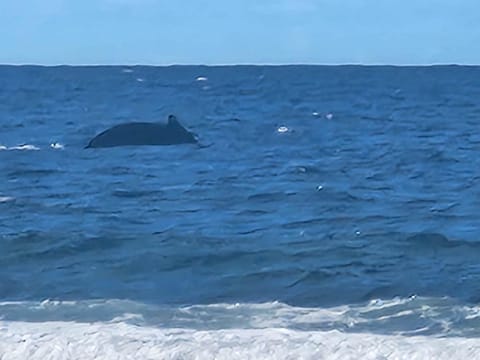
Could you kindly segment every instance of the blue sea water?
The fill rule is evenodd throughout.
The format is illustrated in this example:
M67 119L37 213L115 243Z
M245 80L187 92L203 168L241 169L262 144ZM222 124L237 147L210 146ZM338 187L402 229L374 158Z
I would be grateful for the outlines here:
M214 329L255 327L251 320L261 318L270 325L299 330L338 330L342 332L476 337L480 335L480 267L479 263L480 161L480 67L454 66L408 67L372 66L249 66L215 67L193 66L151 67L142 66L78 67L0 66L0 318L4 321L45 322L49 321L106 322L128 313L140 314L142 320L121 320L144 326ZM198 135L201 145L83 149L91 138L108 127L127 121L166 121L168 114L176 114L183 125ZM307 310L317 312L326 309L344 309L340 318L327 317L305 322L297 318Z

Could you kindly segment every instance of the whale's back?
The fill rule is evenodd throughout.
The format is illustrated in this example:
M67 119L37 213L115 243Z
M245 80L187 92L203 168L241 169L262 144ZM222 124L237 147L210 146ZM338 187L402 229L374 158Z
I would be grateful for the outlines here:
M140 145L170 145L186 143L196 143L197 141L193 135L176 121L170 121L166 124L162 124L143 122L136 122L120 124L104 131L93 138L86 147L88 148L111 147L117 146Z

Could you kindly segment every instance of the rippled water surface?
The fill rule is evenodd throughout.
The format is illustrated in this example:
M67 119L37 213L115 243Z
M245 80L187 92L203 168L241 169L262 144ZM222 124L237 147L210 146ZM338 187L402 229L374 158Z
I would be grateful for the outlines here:
M429 304L455 323L457 333L473 336L478 332L468 319L480 297L479 233L480 193L480 67L430 67L288 66L272 67L20 67L0 66L0 301L23 304L26 312L4 305L0 310L3 318L24 320L33 302L52 301L131 301L140 306L173 308L214 304L267 304L318 309L400 299L402 312L417 304L413 317L384 325L379 320L359 329L363 331L415 330L426 326L430 333L447 331L436 322L422 323L418 311ZM198 135L201 145L83 149L94 135L116 124L129 121L165 121L170 113L176 114L183 125ZM82 306L65 317L82 320ZM345 325L328 324L332 328L349 328ZM454 305L464 310L452 314ZM51 319L46 312L40 320Z

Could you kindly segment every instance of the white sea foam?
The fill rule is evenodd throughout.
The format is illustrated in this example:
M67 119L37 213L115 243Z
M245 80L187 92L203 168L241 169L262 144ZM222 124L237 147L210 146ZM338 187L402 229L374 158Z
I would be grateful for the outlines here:
M198 76L196 79L196 81L206 81L209 79L206 77L202 76Z
M189 329L141 327L122 323L98 323L53 322L35 323L2 321L0 325L0 356L3 360L26 359L163 359L349 359L480 359L480 343L477 339L455 338L438 338L422 336L379 335L366 333L347 334L336 330L328 331L301 331L281 328L211 330L198 331Z
M10 146L0 145L0 151L4 150L4 151L8 150L13 151L11 150L24 151L29 151L33 150L36 151L41 149L41 148L35 145L29 144L21 144L23 145ZM55 142L48 145L53 149L64 149L64 145L60 143L56 142Z
M276 302L260 304L218 304L181 307L161 307L121 300L85 301L2 302L0 308L0 359L234 359L480 359L480 342L478 338L453 332L432 332L421 327L405 331L405 324L393 331L388 324L397 324L404 319L417 318L428 323L437 324L450 318L475 320L480 317L479 308L475 306L455 305L455 301L445 298L412 298L407 299L377 300L361 305L346 305L329 308L299 308Z
M0 203L11 202L9 201L14 201L15 199L14 197L6 196L0 196Z
M64 145L61 144L57 142L53 142L55 143L51 143L50 146L51 148L56 149L64 149Z
M29 144L24 144L20 145L11 147L8 147L7 150L41 150L37 146Z

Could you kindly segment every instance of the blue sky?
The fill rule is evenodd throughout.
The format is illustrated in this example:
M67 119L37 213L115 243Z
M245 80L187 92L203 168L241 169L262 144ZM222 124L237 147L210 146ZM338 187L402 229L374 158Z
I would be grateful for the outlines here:
M418 64L447 63L480 64L480 0L474 0L61 0L0 0L0 63L72 64L173 64L304 63L330 64L347 63L378 64Z

